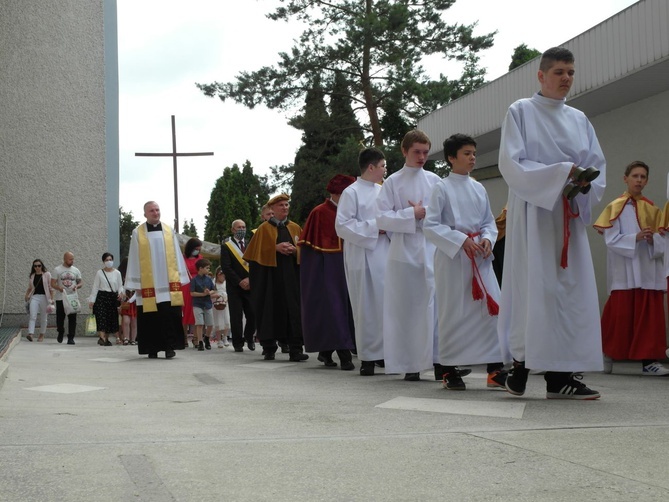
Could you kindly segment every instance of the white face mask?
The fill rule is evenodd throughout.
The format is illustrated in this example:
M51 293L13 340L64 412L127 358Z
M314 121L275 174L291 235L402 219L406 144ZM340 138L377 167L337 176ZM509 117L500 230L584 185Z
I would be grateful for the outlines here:
M197 250L193 250L192 255L193 256L198 256L200 252L200 251L196 249Z
M109 261L105 261L104 264L106 268L112 268L114 264L113 260L107 260Z

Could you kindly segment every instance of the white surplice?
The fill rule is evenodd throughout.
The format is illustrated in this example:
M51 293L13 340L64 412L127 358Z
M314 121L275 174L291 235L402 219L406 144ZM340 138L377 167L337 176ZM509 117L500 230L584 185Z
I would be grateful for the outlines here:
M519 100L510 106L502 127L499 161L499 168L509 187L504 271L498 327L501 336L508 336L513 359L526 362L526 367L537 370L570 372L585 371L601 371L603 367L598 297L586 226L590 224L592 207L600 201L606 185L605 160L592 126L583 113L565 104L565 100L555 100L536 94L532 98ZM593 166L602 172L592 184L589 194L578 194L571 204L572 210L580 215L569 222L570 233L567 269L560 266L564 231L563 190L573 164L584 168Z
M425 240L423 233L423 221L415 219L414 210L409 201L415 204L421 202L427 207L432 188L440 179L437 175L421 168L405 167L393 174L384 182L377 200L377 223L379 228L391 233L391 239L386 269L384 299L384 348L386 373L417 373L432 367L437 361L437 329L433 266L434 246Z
M378 184L358 178L355 182L344 190L338 204L335 228L338 235L344 242L344 261L347 284L354 320L356 343L359 361L376 361L384 358L383 337L383 297L385 269L389 244L389 240L386 234L380 234L376 221L376 199L382 187Z
M472 279L474 274L471 260L461 248L468 236L478 243L487 238L493 248L498 232L484 186L467 175L452 173L434 186L429 203L423 228L426 239L436 246L434 263L439 340L439 364L451 366L500 362L511 357L508 353L503 354L497 332L497 316L491 316L488 311L486 300L474 300L472 296ZM486 259L479 255L475 260L481 279L491 298L499 304L500 290L492 265L492 254Z
M165 248L165 241L162 231L148 231L147 235L151 254L151 266L157 303L170 302L170 295ZM125 289L135 290L141 294L141 282L138 237L137 237L139 227L132 231L125 283ZM174 247L181 284L188 284L190 281L184 258L179 246L176 233L172 230L172 242L167 244ZM138 294L136 300L138 305L143 305L142 296Z
M609 294L614 290L644 289L649 290L666 290L667 282L664 273L664 264L665 238L658 233L653 233L653 244L643 241L636 241L636 235L641 231L634 206L630 198L618 218L611 222L611 227L604 229L604 236L607 248L607 290Z

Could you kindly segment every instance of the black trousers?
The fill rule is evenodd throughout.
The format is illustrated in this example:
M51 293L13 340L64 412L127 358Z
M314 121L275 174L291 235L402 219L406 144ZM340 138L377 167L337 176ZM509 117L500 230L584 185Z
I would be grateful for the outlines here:
M230 317L232 340L233 347L243 347L245 341L252 342L254 334L256 330L255 317L251 302L251 298L250 291L246 291L238 287L233 290L228 290L228 305ZM243 317L247 318L245 328L243 322Z
M66 315L64 309L63 305L63 301L57 299L56 304L56 311L57 333L62 336L65 332L64 327L64 323ZM68 338L74 338L76 331L77 316L76 312L71 314L67 315L68 323Z

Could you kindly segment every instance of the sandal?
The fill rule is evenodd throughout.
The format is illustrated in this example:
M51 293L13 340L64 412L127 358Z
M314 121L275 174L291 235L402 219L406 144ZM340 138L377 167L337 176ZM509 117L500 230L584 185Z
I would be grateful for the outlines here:
M33 342L33 338L32 334L28 334L26 337L26 338L29 342Z
M126 339L124 339L122 344L125 346L129 345L129 341Z
M44 340L44 336L45 336L44 334L40 334L37 341L39 342L43 342Z

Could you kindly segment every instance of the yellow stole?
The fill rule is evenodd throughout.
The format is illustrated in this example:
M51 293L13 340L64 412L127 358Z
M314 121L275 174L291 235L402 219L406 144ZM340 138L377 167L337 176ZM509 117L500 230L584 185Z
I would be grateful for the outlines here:
M249 273L249 267L248 262L245 261L242 256L241 251L237 245L232 242L232 240L228 240L225 244L230 250L232 254L237 260L240 265Z
M642 196L633 197L626 191L622 196L616 199L607 206L593 225L596 230L601 234L607 228L611 227L613 222L620 216L628 200L631 199L636 213L638 224L641 229L650 228L653 232L657 232L662 223L662 212L648 199Z
M147 225L143 223L138 229L138 244L139 250L141 293L144 312L157 312L156 295L152 270L151 252L149 243ZM180 275L175 252L173 240L173 234L171 228L162 224L162 233L165 248L168 280L170 293L171 306L183 306L183 295L181 289Z

